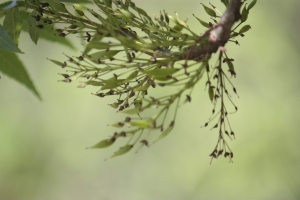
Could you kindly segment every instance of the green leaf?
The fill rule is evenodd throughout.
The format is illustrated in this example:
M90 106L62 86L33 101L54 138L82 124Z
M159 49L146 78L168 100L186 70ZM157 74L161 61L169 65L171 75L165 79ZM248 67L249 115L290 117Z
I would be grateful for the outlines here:
M100 35L96 33L92 38L90 41L90 42L94 42L101 41L101 40L103 37L104 36L100 36ZM92 50L92 49L88 44L82 54L82 56L86 55L86 54Z
M109 138L111 139L106 139L101 141L94 145L88 148L91 148L89 149L100 148L105 148L111 146L115 141L115 139Z
M249 5L247 9L248 11L255 6L255 5L257 1L258 0L253 0Z
M221 0L222 3L227 7L229 3L229 0Z
M16 54L7 51L1 50L0 51L0 71L14 79L23 84L30 90L41 100L41 98L35 87L32 82L23 64L19 59Z
M78 9L78 6L75 7L75 5L73 6L76 12L79 16L84 16L84 12L82 10Z
M106 51L99 51L91 54L86 58L91 58L92 60L97 61L98 59L102 60L100 59L105 59L110 58L116 55L116 54L120 52L120 50L110 50Z
M246 6L247 5L245 5L242 11L241 18L241 22L245 22L247 20L249 12Z
M93 49L108 49L110 45L106 43L98 41L90 41L87 46L88 48Z
M58 0L47 0L47 4L48 2L49 4L53 10L53 11L57 11L65 13L69 13L68 12L64 4L60 3Z
M111 157L111 158L122 155L130 151L133 147L133 145L126 145L122 147L121 146L119 150L114 153Z
M137 77L138 73L138 71L135 71L131 73L124 81L124 83L126 83L133 79Z
M206 22L200 19L193 14L193 15L201 24L202 25L207 28L211 28L211 26Z
M132 13L126 10L122 9L118 9L119 12L124 16L129 19L134 19L135 17L136 16Z
M240 29L239 34L245 33L246 32L251 29L251 26L250 25L246 25L244 26Z
M4 20L3 25L4 29L7 30L8 33L10 37L11 37L15 44L18 44L18 40L21 32L22 26L23 21L19 11L17 7L12 7L14 8L9 9Z
M135 93L137 91L142 91L147 90L150 86L152 84L148 84L144 85L140 87L134 89Z
M141 112L140 109L136 108L131 109L123 110L122 113L130 115L137 114Z
M214 92L214 87L212 86L210 86L208 91L210 100L213 102Z
M215 11L212 9L206 6L202 3L201 3L206 13L212 17L216 17L217 16Z
M184 22L179 16L177 12L176 14L177 18L177 22L181 25L187 28L188 28L188 24L187 26L186 22Z
M149 76L158 77L165 77L174 73L179 70L175 68L158 68L156 69L155 69L147 71L143 71L143 73L149 75Z
M38 24L39 26L39 22L37 21L36 20L33 16L37 16L38 14L39 13L35 10L34 9L31 13L30 17L29 15L28 17L29 33L30 37L35 44L37 44L37 42L39 38L39 30L37 26Z
M160 135L152 144L153 144L167 136L172 130L174 127L174 122L171 122L171 123L167 129L163 131Z
M6 31L3 27L4 26L0 25L0 48L5 50L13 52L22 53L20 50L10 37Z
M227 62L226 62L228 66L229 70L230 71L234 72L234 66L232 62L233 61L227 60Z
M140 120L142 121L134 121L129 123L130 125L135 127L144 128L150 127L153 123L152 121L146 121Z
M39 38L44 39L48 41L49 41L61 44L66 46L72 49L75 49L74 45L71 43L69 39L65 37L61 37L54 35L54 31L52 29L53 26L52 25L48 25L46 24L43 29L39 29L37 30L39 33ZM29 17L27 12L23 11L20 11L21 15L23 19L27 19ZM29 28L28 23L24 23L22 28L23 30L24 31L29 32Z
M55 64L61 67L64 67L66 64L59 61L54 60L50 59L47 60L49 60Z

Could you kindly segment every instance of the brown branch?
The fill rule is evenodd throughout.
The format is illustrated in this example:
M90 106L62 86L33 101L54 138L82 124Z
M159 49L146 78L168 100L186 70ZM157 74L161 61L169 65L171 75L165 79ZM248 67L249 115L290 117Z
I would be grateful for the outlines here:
M190 47L188 51L184 56L185 60L200 60L207 55L211 55L211 54L216 52L219 48L219 47L223 47L227 42L229 40L232 27L236 21L237 22L240 18L241 16L240 14L241 0L231 0L225 12L222 16L220 21L219 24L218 24L207 31L201 36L198 39L193 46ZM196 44L201 43L200 46Z

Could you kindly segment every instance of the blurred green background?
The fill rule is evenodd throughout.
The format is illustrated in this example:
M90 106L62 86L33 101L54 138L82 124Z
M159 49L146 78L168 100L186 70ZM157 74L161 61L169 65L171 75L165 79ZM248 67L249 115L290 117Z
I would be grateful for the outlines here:
M231 124L236 134L236 140L228 142L235 154L234 164L229 164L227 159L220 158L211 164L209 155L215 146L217 138L217 131L211 131L207 128L200 128L209 117L212 107L202 81L194 92L192 98L192 103L181 106L175 130L166 138L149 148L143 148L135 155L135 150L123 156L105 161L122 143L118 143L106 150L86 150L85 148L111 135L116 129L106 125L114 122L119 115L106 104L111 103L111 99L99 98L89 94L98 90L92 87L81 89L75 88L79 83L66 84L57 82L60 77L56 74L65 72L45 58L64 60L62 52L77 56L83 48L78 43L79 51L74 51L56 44L40 40L37 46L32 43L27 34L22 33L19 46L26 54L20 55L43 99L39 101L29 90L2 74L0 84L0 200L83 200L119 200L186 199L190 200L203 199L273 199L300 199L300 164L299 143L300 139L299 106L300 97L299 88L300 63L299 58L300 42L299 37L300 25L299 14L300 0L275 1L262 0L251 10L248 22L253 28L239 42L241 46L227 45L228 54L235 59L237 78L233 80L240 98L233 97L240 110L231 117ZM178 12L183 19L188 18L189 25L197 33L203 32L203 28L191 14L208 19L199 2L207 4L211 2L223 12L225 7L217 0L164 0L135 0L136 4L156 16L164 9L171 14Z

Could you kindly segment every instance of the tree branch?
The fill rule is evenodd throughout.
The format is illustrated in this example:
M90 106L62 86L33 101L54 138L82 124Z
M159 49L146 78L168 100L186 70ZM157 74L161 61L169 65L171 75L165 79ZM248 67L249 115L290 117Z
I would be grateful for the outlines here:
M210 56L211 54L216 52L217 51L219 47L223 47L227 42L229 40L232 27L236 21L237 22L241 17L240 13L241 1L241 0L231 0L225 12L222 16L220 21L219 24L218 24L207 31L201 36L198 39L193 46L192 45L184 56L186 60L200 60L204 57L208 55ZM200 46L196 44L201 43Z

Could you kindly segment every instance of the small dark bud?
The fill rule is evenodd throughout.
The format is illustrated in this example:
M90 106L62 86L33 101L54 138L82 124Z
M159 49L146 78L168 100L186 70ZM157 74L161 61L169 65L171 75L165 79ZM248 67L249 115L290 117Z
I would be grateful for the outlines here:
M50 5L47 3L40 3L40 5L42 8L47 7Z
M147 140L143 140L139 142L141 143L148 147L148 141Z
M191 96L190 95L186 95L186 102L191 102Z
M121 136L126 137L126 132L122 131L120 134Z
M41 29L45 27L41 24L40 24L36 26L38 27L37 28Z
M60 33L59 36L61 37L65 37L67 35L64 33Z
M130 122L131 120L131 118L130 117L126 117L125 120L125 122Z
M105 94L103 93L98 93L100 94L95 94L100 97L105 97Z
M120 111L124 110L124 106L120 106L119 111Z

